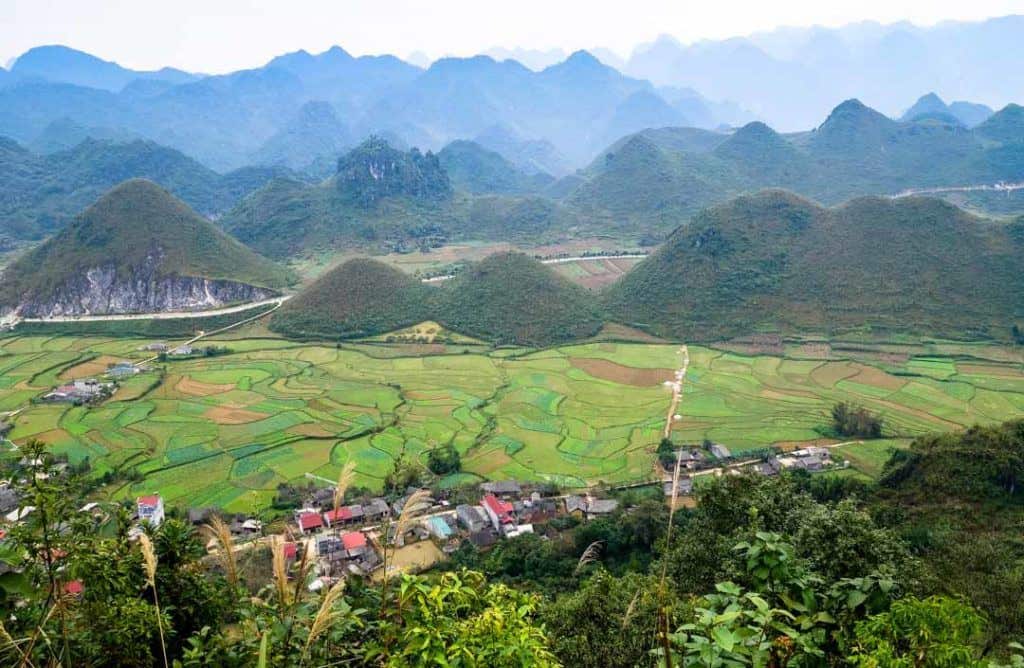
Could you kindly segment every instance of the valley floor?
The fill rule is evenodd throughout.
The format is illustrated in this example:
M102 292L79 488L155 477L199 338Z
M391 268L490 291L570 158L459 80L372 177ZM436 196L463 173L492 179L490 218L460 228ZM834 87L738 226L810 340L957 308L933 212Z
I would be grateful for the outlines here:
M268 506L279 482L304 481L308 473L333 481L346 461L356 461L359 484L378 488L399 456L424 461L428 450L450 443L462 453L463 471L442 481L451 485L487 478L544 479L569 488L602 483L623 484L655 477L654 451L666 425L679 369L687 369L669 435L678 443L700 443L704 438L726 445L735 455L772 445L785 449L823 439L830 409L838 401L853 401L883 415L893 441L845 445L838 449L863 475L876 476L890 448L916 435L1024 416L1024 375L1020 351L996 346L944 343L873 346L798 341L770 354L747 345L728 350L690 345L601 341L538 351L488 348L465 338L447 337L448 343L355 342L339 346L292 342L249 326L211 338L211 343L231 349L229 354L169 361L123 380L113 398L96 407L33 403L45 392L72 379L95 376L115 361L150 359L145 339L25 335L0 338L0 412L24 409L14 419L11 441L39 438L74 461L88 459L96 475L112 469L138 469L142 481L115 485L107 491L116 498L158 492L171 503L248 512Z

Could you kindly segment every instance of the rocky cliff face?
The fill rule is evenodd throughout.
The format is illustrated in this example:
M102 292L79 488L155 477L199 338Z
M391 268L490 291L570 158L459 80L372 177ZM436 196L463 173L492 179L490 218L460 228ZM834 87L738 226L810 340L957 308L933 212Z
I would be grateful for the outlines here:
M47 297L28 297L17 306L16 311L21 318L109 314L147 313L212 309L235 303L263 300L275 295L274 291L232 281L182 276L162 276L150 270L136 270L130 277L119 276L112 265L90 268L78 278L63 283Z

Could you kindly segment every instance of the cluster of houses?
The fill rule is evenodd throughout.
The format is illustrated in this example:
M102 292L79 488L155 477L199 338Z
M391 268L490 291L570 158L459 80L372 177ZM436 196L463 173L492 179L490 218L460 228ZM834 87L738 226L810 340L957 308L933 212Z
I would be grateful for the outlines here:
M767 476L777 476L784 470L803 470L814 473L838 466L846 466L846 462L837 462L832 459L829 448L813 446L799 449L780 454L773 453L758 461L748 463L740 462L727 469L728 473L738 475L744 472ZM675 490L671 478L667 476L663 484L664 497L688 498L693 494L693 475L702 470L719 467L720 463L708 457L703 450L696 448L680 450L681 468L687 472L676 481ZM723 459L731 456L728 450L714 443L709 449L716 458ZM716 447L721 449L716 452Z
M311 501L321 499L327 510L317 509L315 502L294 512L294 532L302 537L301 546L313 550L320 575L369 574L382 565L381 553L384 545L400 548L421 541L433 541L443 553L452 553L466 540L480 549L490 547L498 541L534 532L534 525L568 514L583 520L608 515L618 508L618 501L585 496L545 497L536 491L525 491L516 481L482 482L479 503L454 505L446 499L427 499L415 510L415 521L407 524L401 534L397 533L398 523L390 521L401 514L412 492L390 503L382 498L373 498L361 504L351 504L334 508L329 489L314 495ZM299 545L285 543L286 556L298 554Z
M190 344L184 344L172 347L169 343L162 342L155 342L144 345L138 348L139 351L146 352L151 352L159 354L164 354L170 356L178 356L183 357L195 354L195 349Z
M110 397L116 386L110 382L101 382L93 378L78 380L57 387L41 397L41 401L53 403L70 403L78 405L98 402Z
M823 470L837 464L831 458L829 449L822 447L808 447L794 450L776 458L777 465L783 469L801 469L814 472Z

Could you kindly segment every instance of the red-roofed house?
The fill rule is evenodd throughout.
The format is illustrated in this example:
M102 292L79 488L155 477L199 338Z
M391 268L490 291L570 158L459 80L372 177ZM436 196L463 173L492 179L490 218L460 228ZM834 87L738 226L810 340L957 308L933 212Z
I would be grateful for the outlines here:
M351 521L353 517L351 509L347 507L339 507L336 511L332 509L323 514L324 520L328 527L338 524L343 524Z
M147 521L151 526L156 527L160 525L164 519L164 506L160 495L156 494L138 497L137 502L137 508L138 516L140 521Z
M64 585L64 591L68 594L74 596L79 596L83 593L84 589L83 583L79 580L75 580L69 582Z
M323 520L321 516L318 512L307 511L298 514L296 521L301 532L304 533L318 529L323 526Z
M343 547L348 557L353 558L359 556L365 552L367 548L367 537L361 532L348 532L341 536Z
M481 504L495 529L500 532L503 525L508 525L516 523L513 517L513 504L499 499L494 494L488 494L483 497Z
M284 558L286 562L293 562L297 557L297 544L293 542L287 542L282 545L282 550Z

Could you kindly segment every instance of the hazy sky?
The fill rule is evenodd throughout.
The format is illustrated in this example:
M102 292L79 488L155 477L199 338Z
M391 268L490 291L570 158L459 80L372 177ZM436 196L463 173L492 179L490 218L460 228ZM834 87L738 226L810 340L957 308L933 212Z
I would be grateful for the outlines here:
M603 46L627 55L636 44L666 32L685 42L746 34L781 26L836 25L868 19L888 23L903 20L929 25L944 20L975 20L1024 11L1024 0L703 0L361 0L0 0L0 64L36 45L63 43L133 68L150 69L166 65L213 73L261 65L273 56L302 48L317 53L337 43L354 54L393 53L402 57L419 50L433 57L447 54L468 55L493 47L560 48L567 50Z

